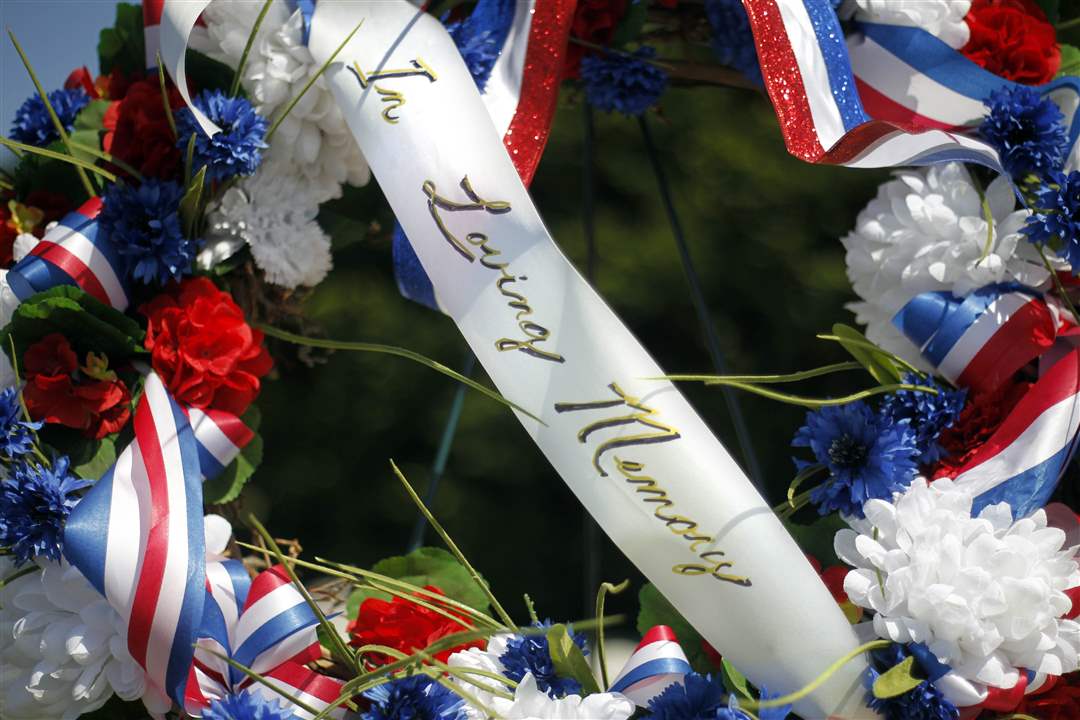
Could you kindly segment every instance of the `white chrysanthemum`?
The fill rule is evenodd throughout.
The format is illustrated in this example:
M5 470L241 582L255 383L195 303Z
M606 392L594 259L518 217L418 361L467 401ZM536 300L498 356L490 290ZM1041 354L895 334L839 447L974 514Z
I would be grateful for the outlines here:
M246 178L227 190L216 204L209 209L208 251L216 255L222 247L234 247L235 239L242 239L250 245L253 258L270 282L288 288L317 285L332 268L330 239L316 221L319 206L284 162L275 160L263 164L253 176Z
M273 136L266 157L292 162L296 184L303 183L318 203L341 195L341 184L364 185L370 178L370 171L324 79L320 77L283 121ZM299 10L290 12L283 0L275 0L263 22L246 64L242 82L258 112L274 121L320 68L302 41L303 17ZM236 68L263 3L215 0L203 14L212 47L211 56Z
M960 48L967 43L971 32L964 19L971 7L971 0L846 0L841 13L844 17L854 16L857 20L873 23L908 26L922 29L938 38L954 49Z
M923 292L948 291L959 297L988 284L1013 280L1036 288L1050 279L1036 249L1019 233L1030 211L1015 209L1015 196L1006 178L1000 176L986 189L986 200L994 223L988 228L979 193L966 169L960 163L949 163L922 170L902 170L879 188L877 195L857 217L855 229L841 240L846 248L847 274L862 301L850 305L860 323L866 324L869 339L915 364L922 365L917 348L896 330L890 320L911 298Z
M31 233L21 233L15 237L13 244L13 261L17 263L21 260L40 242L38 238ZM56 224L54 221L47 226L46 231L51 230Z
M107 602L76 569L68 565L41 561L42 570L22 576L0 589L0 658L3 668L0 678L0 705L7 720L29 720L48 717L69 720L102 706L114 693L126 700L136 700L145 693L145 674L127 652L123 622ZM16 568L8 561L0 557L0 576L11 576Z
M1064 591L1080 584L1080 570L1074 557L1075 548L1062 549L1067 537L1062 530L1048 526L1044 510L1014 522L1007 503L987 507L976 517L971 517L972 492L943 478L930 485L921 477L893 502L872 499L865 506L865 520L849 520L854 530L841 530L834 539L838 557L856 568L848 574L843 587L854 604L874 611L873 629L880 637L898 642L922 642L960 678L988 686L1010 688L1018 681L1020 668L1056 676L1077 670L1080 647L1080 623L1062 618L1073 606Z

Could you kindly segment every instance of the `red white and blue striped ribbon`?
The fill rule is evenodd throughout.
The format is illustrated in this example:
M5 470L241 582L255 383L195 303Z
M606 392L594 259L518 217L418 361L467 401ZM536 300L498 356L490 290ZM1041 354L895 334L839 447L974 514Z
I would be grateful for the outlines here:
M1072 350L1046 371L1017 404L994 433L954 475L954 482L971 489L976 497L972 512L978 514L985 506L1008 501L1015 518L1025 517L1047 503L1076 448L1080 419L1080 350Z
M859 32L849 37L848 48L859 95L868 114L875 119L891 121L906 126L952 130L976 125L987 112L984 102L994 92L1019 85L985 70L934 36L919 28L890 25L862 24ZM1080 78L1063 77L1037 88L1042 94L1055 100L1065 115L1065 125L1069 131L1069 147L1075 143L1080 131L1076 110L1080 92Z
M988 143L961 134L872 118L864 109L839 21L829 0L743 0L753 32L765 85L779 119L787 147L793 155L809 162L868 168L934 164L951 160L983 164L1003 173L997 153Z
M124 271L127 264L103 234L97 221L102 205L101 198L92 198L75 211L68 214L37 243L27 256L14 265L8 273L7 280L21 302L33 295L59 285L75 285L100 301L122 311L129 306L129 294Z
M65 556L101 592L126 623L128 651L145 671L150 688L182 705L193 656L193 642L202 620L205 602L205 549L201 474L194 435L183 411L170 397L159 377L152 372L147 378L134 417L135 438L120 455L115 464L72 510L65 528Z
M538 165L548 138L557 103L559 80L577 0L519 0L481 0L474 12L480 11L480 5L507 6L512 12L490 12L496 23L489 31L492 37L503 38L498 58L483 86L482 99L523 182L529 185ZM396 279L402 296L442 312L432 284L404 233L397 226L393 241L393 254Z
M1014 285L991 285L973 292L963 298L957 298L947 292L921 293L908 302L893 318L894 325L920 349L923 356L936 371L955 385L977 391L989 391L1010 380L1015 372L1049 349L1063 326L1061 315L1038 294Z
M161 18L165 0L143 0L142 4L144 28L144 40L146 69L150 70L157 67L157 56L161 48Z
M207 564L207 606L193 665L185 707L189 715L198 716L214 700L252 688L280 701L282 693L321 712L339 696L342 682L324 677L304 667L304 663L319 659L321 652L316 635L318 618L280 566L268 569L251 581L241 563L229 560ZM271 678L280 692L252 684L248 677L208 650L227 656L258 674ZM314 716L298 706L292 706L294 718L310 718ZM330 717L344 717L345 709L336 709Z
M213 479L222 473L254 437L254 432L246 426L240 418L231 413L210 409L187 408L186 412L194 433L197 446L201 471L205 479Z
M644 636L619 674L611 684L610 691L622 693L640 707L647 707L650 701L672 684L681 682L692 669L672 629L666 626L654 626Z

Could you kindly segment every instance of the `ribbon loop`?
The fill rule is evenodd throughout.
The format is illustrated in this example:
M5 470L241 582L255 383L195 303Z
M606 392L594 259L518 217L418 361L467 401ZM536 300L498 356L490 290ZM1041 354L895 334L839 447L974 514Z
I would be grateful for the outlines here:
M647 707L650 701L674 683L681 683L686 674L693 672L672 628L665 626L653 626L645 635L611 685L609 691L622 693L640 707Z

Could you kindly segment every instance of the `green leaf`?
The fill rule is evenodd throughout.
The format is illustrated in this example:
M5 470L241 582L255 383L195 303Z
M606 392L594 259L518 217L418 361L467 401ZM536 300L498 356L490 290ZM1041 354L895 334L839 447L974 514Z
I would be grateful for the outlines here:
M245 425L255 433L250 442L219 476L204 483L203 488L204 502L208 504L224 504L236 499L263 460L263 441L257 431L261 423L261 414L257 406L251 405L241 418Z
M1050 23L1057 23L1060 19L1060 0L1036 0L1036 3L1039 5L1046 15Z
M750 691L747 678L733 665L726 659L722 659L722 677L725 688L730 692L752 700L753 696Z
M1080 48L1068 44L1060 43L1061 61L1061 65L1056 77L1071 76L1075 76L1080 75Z
M33 191L42 188L46 188L67 198L72 206L78 206L87 197L75 168L67 163L47 158L26 152L19 160L14 170L13 182L17 198L24 199Z
M69 138L72 142L94 148L99 148L100 140L100 131L93 129L76 129L69 133ZM73 147L70 154L82 160L92 163L96 163L98 158L91 153ZM66 148L62 150L66 153Z
M186 58L186 72L188 80L194 88L219 88L224 90L230 87L234 72L232 68L197 51L188 51Z
M489 604L486 595L478 588L467 571L450 552L440 548L423 547L403 556L394 556L381 560L372 568L374 572L421 587L436 586L448 597L480 611L487 611ZM388 601L390 595L367 588L357 588L350 597L346 607L350 618L354 618L362 601L372 596Z
M116 17L113 27L103 29L99 35L98 52L101 73L107 75L115 69L127 75L145 73L145 59L142 6L125 3L117 4Z
M51 333L60 333L69 340L81 361L89 350L106 355L112 367L117 367L125 360L147 353L143 347L144 332L137 322L73 286L59 286L30 297L16 309L11 321L0 333L4 351L10 355L12 339L19 361L23 357L28 347Z
M639 612L636 625L638 634L642 635L655 625L665 625L673 629L678 640L694 670L701 673L712 673L718 669L704 651L703 638L660 592L652 583L643 586L639 592Z
M915 659L914 656L909 656L900 663L879 676L873 684L872 691L875 697L881 699L893 698L904 694L919 686L926 679L917 677L913 673Z
M620 48L630 43L637 41L640 36L648 15L648 2L636 2L629 5L612 38L611 47Z
M116 446L113 440L109 438L104 438L98 443L95 453L88 461L73 468L76 475L82 478L96 481L101 478L108 469L115 463L117 455Z
M550 627L546 634L549 652L556 672L559 676L576 679L581 685L584 694L591 694L600 692L599 686L581 649L573 640L568 631L566 626L562 624L555 624Z
M207 167L204 165L199 169L188 186L179 204L179 210L183 231L186 237L195 237L195 232L201 216L201 207Z
M900 382L901 376L893 361L883 352L872 350L863 346L841 340L841 343L848 352L867 369L870 374L882 385L892 384ZM868 342L864 336L857 330L849 326L838 323L832 326L833 334L841 338L847 338L857 341Z
M789 519L784 521L785 527L803 552L814 557L826 568L840 562L835 552L833 539L838 531L849 526L841 519L838 513L834 513L820 518L808 525L796 524Z
M99 131L104 128L104 115L112 103L108 100L98 99L90 101L77 115L73 125L75 130L92 130Z

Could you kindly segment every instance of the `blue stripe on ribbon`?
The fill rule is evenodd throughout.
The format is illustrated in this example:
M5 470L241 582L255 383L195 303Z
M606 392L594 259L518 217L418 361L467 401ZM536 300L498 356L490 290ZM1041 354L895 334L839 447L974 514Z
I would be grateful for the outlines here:
M20 301L25 301L36 294L61 285L77 286L76 281L65 272L52 263L36 255L31 255L26 256L12 267L7 274L7 281Z
M871 39L917 71L952 91L983 103L994 91L1022 86L989 72L946 44L938 38L920 28L859 22L858 27ZM1080 79L1067 75L1035 88L1044 96L1056 90L1067 88L1080 96ZM1080 135L1080 117L1074 116L1069 131L1069 143L1070 149Z
M106 593L104 580L113 483L114 466L110 468L70 512L63 531L63 553L67 560L80 571L103 597Z
M637 683L650 678L663 675L674 674L684 675L689 673L693 670L685 659L670 657L665 657L649 661L639 666L613 684L610 689L611 692L621 692Z
M230 578L236 600L238 614L240 614L245 606L252 581L242 561L229 559L222 561L221 564L226 570Z
M126 282L127 275L126 271L127 259L119 253L114 243L110 242L100 230L100 225L96 218L89 218L77 212L72 212L65 216L58 224L58 228L54 232L62 227L70 231L82 234L106 260L123 286L124 292L128 293ZM57 233L54 242L63 245L63 236ZM48 233L44 238L50 240L53 233Z
M891 322L903 335L909 339L921 350L927 345L950 312L955 309L956 304L949 292L926 292L916 296L906 303L894 316Z
M972 325L1002 293L999 286L991 285L974 291L969 294L944 317L938 330L923 350L923 354L935 367L939 365Z
M949 673L952 669L950 666L939 661L936 655L933 654L925 644L919 643L908 643L907 648L910 653L916 660L926 675L929 682L933 682Z
M468 17L461 21L447 25L447 29L464 58L477 87L482 94L498 57L501 53L513 24L515 13L515 0L479 0ZM466 52L476 52L481 57L468 58ZM480 47L491 46L481 51Z
M849 132L871 119L865 112L858 94L845 41L845 37L835 10L829 0L803 0L808 15L813 27L825 64L832 94L844 125L845 132Z
M1012 510L1013 517L1018 520L1045 506L1059 482L1062 472L1070 459L1075 448L1076 440L1075 435L1067 445L1047 460L1005 481L975 498L971 514L976 515L986 507L1002 502L1007 502Z
M441 312L442 310L437 303L432 283L399 223L395 223L392 245L392 251L395 275L399 291L404 297Z
M225 466L221 464L213 454L200 442L196 441L199 463L201 474L207 481L215 478L225 470Z
M222 610L217 600L211 593L207 591L202 620L198 634L198 638L209 638L218 643L227 655L231 655L231 646L229 640L229 629Z
M233 660L246 667L252 667L257 658L295 633L318 624L318 620L306 601L301 600L299 603L278 613L247 637L233 655ZM243 679L245 675L230 665L230 680L234 685Z
M186 685L194 655L194 643L203 617L206 597L205 558L205 530L203 514L202 479L194 434L186 416L174 400L168 397L177 433L176 441L181 458L185 492L187 563L187 580L180 612L170 651L166 674L166 688L179 706L184 707ZM169 443L173 438L159 437L159 443Z

